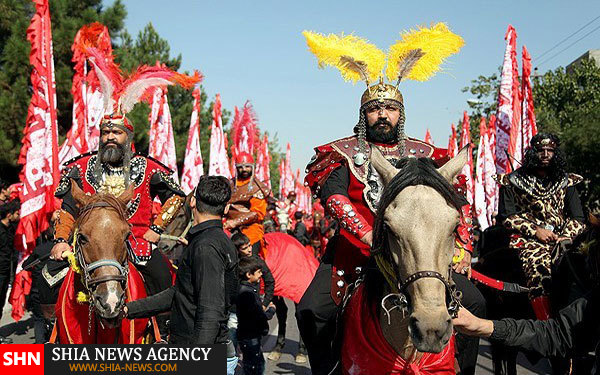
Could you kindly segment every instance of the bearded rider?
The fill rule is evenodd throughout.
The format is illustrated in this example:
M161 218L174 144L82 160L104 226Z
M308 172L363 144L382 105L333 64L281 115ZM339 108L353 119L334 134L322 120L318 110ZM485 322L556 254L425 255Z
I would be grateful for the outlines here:
M518 249L529 289L529 298L536 316L540 320L546 320L550 318L551 307L549 297L551 286L551 263L558 255L560 248L557 244L563 240L571 240L583 232L585 219L581 202L576 186L583 180L581 176L567 173L565 160L559 147L560 143L557 135L546 133L539 133L533 137L524 158L522 167L509 174L496 176L500 185L499 218L504 226L511 231L510 247Z
M370 163L370 149L376 146L393 164L403 157L430 157L439 167L448 160L447 150L437 148L422 141L406 137L404 131L405 118L403 97L396 86L387 84L380 78L378 84L368 86L361 98L358 123L354 128L354 135L315 148L316 154L306 168L306 181L316 198L320 198L329 214L339 222L339 229L330 241L314 278L300 302L296 314L301 334L306 344L313 374L328 374L336 362L338 354L333 352L332 342L336 329L336 314L344 296L347 286L357 280L368 260L373 239L373 223L383 186L379 176ZM460 255L460 261L454 264L453 280L463 295L462 304L478 316L485 315L485 301L477 289L467 278L470 272L472 245L472 230L468 205L463 208L463 217L456 233L456 256ZM478 350L478 340L465 337L457 337L458 360L463 374L474 373ZM320 62L319 49L319 36L305 32L309 46ZM342 71L348 65L335 66ZM367 66L363 61L355 66ZM368 76L365 71L361 76Z
M134 153L130 149L133 136L133 128L125 117L109 115L103 118L100 127L100 142L98 151L83 155L67 162L55 195L63 201L56 224L55 244L51 252L52 259L60 259L64 253L71 250L69 243L78 213L78 209L71 193L71 184L73 180L86 194L106 193L117 196L133 185L133 198L127 208L128 221L132 226L133 238L128 239L134 254L132 261L143 276L148 294L152 295L170 287L172 283L171 270L167 260L154 245L159 241L161 234L183 204L185 195L177 184L173 180L169 169L154 159ZM157 195L163 204L161 211L154 221L151 220L152 202Z
M258 255L261 249L264 235L263 221L266 215L267 205L266 199L270 194L270 190L261 182L256 177L254 173L254 160L251 154L245 152L241 152L235 157L236 176L232 181L232 195L229 202L230 206L224 225L224 229L231 231L239 230L248 237L252 246L253 255Z

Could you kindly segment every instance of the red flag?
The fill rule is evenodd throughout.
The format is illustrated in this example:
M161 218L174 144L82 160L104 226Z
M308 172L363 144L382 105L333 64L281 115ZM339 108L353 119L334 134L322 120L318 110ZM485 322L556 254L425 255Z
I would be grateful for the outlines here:
M456 129L454 124L451 124L451 133L448 144L448 154L450 158L451 158L455 157L458 151L457 134Z
M271 159L268 146L269 145L268 138L267 134L265 133L259 147L257 160L256 167L256 174L259 180L265 184L271 190L270 171L269 167Z
M286 149L286 156L283 170L282 179L283 184L280 187L280 199L284 199L287 197L288 193L295 190L294 179L293 173L291 167L291 147L288 141Z
M433 142L429 129L427 128L424 141L429 144L432 144L433 146Z
M485 118L482 116L480 124L480 135L479 144L477 152L476 170L476 174L474 192L474 212L482 231L484 230L490 225L488 221L487 214L486 189L486 175L488 171L486 169L486 154L489 153L488 132L485 122Z
M99 140L99 123L104 114L103 101L103 96L100 89L100 83L95 71L88 63L86 49L91 46L97 49L112 60L113 56L110 36L107 27L99 23L92 23L81 28L76 35L72 47L73 55L72 60L75 64L71 93L73 97L73 123L59 152L59 166L74 157L97 149Z
M468 162L463 168L462 173L466 178L466 186L467 190L466 195L467 200L471 205L474 202L473 197L474 192L473 173L473 166L472 147L470 133L470 126L469 117L466 111L464 111L463 116L460 145L460 150L464 147L469 147L468 158Z
M265 261L272 273L275 280L275 295L288 298L298 303L312 280L318 267L319 263L310 250L303 246L293 237L287 234L278 232L265 233L264 238L266 242Z
M149 149L148 154L170 168L173 172L173 178L179 181L176 160L176 154L174 136L170 111L168 103L167 92L167 88L155 88L151 109L149 116L150 129L149 142Z
M496 136L497 132L496 125L496 117L493 113L490 117L488 127L489 140L489 144L492 155L495 164L496 162Z
M23 189L20 194L21 208L21 219L16 231L15 244L21 252L21 260L32 251L37 237L49 226L49 218L53 211L59 206L54 197L54 191L59 181L58 154L58 140L55 85L52 45L51 24L48 4L48 0L35 0L36 11L27 30L27 39L31 42L30 63L32 67L31 77L32 95L25 126L23 142L18 161L23 167L19 178L23 184ZM19 313L21 306L13 304L13 310ZM13 301L23 301L19 296L14 296ZM22 315L17 313L15 320L19 320ZM26 279L26 274L20 275Z
M506 46L502 71L499 95L498 99L496 147L496 160L498 173L509 173L512 169L512 163L507 154L513 157L517 146L516 142L517 138L520 133L520 110L518 73L518 69L516 57L516 41L517 35L513 26L509 25L505 36Z
M531 71L532 67L531 62L531 57L526 47L523 45L522 54L523 63L522 66L522 80L523 84L522 91L522 118L521 135L522 151L520 160L524 158L525 151L529 144L532 137L537 134L537 129L531 83Z
M200 114L200 100L201 96L200 89L196 88L193 92L194 99L186 148L181 181L181 186L184 193L188 194L196 187L201 176L204 174L203 169L203 163L200 144L200 124L199 120Z
M228 178L232 177L227 154L227 140L224 135L221 114L221 102L220 95L217 93L213 107L213 119L211 127L210 148L209 175L219 175Z

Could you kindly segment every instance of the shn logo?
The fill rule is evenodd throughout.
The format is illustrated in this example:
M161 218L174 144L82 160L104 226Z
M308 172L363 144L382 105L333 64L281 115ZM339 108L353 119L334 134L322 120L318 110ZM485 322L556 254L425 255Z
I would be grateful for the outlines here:
M40 352L35 353L29 352L5 352L3 355L4 362L3 363L4 366L23 365L28 365L26 366L35 365L40 365L41 361L40 360Z

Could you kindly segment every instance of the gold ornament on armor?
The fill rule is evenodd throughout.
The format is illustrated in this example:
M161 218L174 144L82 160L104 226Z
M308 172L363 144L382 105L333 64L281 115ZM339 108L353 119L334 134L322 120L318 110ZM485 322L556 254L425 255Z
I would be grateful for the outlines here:
M110 194L116 197L120 196L125 190L125 183L124 176L120 175L110 175L105 177L103 183L98 191L101 193L105 193Z

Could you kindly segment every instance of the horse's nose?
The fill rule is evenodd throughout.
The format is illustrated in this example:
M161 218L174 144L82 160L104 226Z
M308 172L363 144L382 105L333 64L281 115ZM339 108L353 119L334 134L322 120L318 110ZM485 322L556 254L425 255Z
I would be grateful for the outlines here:
M98 304L98 308L101 310L103 317L113 317L117 315L119 311L120 307L122 301L123 291L119 284L115 281L110 281L103 285L99 286L96 292L96 300Z
M424 352L432 352L436 353L441 351L447 343L450 337L452 327L451 323L451 319L446 312L445 316L442 314L433 314L437 316L420 317L413 315L409 318L409 330L414 343L418 350Z

